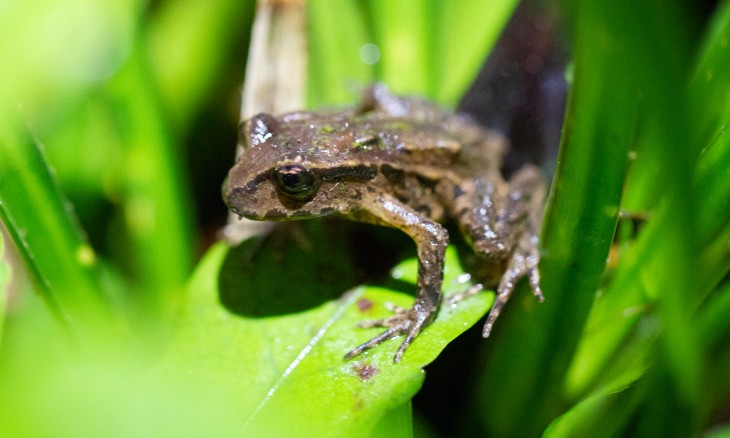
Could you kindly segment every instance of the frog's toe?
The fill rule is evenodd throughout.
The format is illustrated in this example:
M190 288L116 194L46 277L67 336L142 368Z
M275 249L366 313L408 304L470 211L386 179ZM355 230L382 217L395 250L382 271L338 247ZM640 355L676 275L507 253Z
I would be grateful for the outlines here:
M494 324L500 314L502 309L509 299L513 292L519 280L526 276L532 289L533 294L540 302L544 301L544 296L539 284L540 280L538 267L539 257L537 250L534 246L524 246L519 248L510 260L508 268L503 275L497 289L494 303L490 311L483 329L483 337L488 338Z
M540 302L544 302L544 295L541 288L539 283L540 281L539 271L537 266L533 266L528 273L528 277L532 290L533 294Z
M399 306L389 302L385 302L384 307L394 315L377 320L365 321L358 323L358 327L362 328L385 327L394 327L400 324L403 319L410 319L409 313L413 310L411 308Z
M359 355L365 351L370 349L378 345L394 336L399 335L397 327L390 327L389 329L379 335L364 343L356 347L347 353L344 358L348 360Z
M360 328L388 327L396 327L402 318L401 314L396 314L389 317L383 319L363 321L356 325Z
M411 309L407 307L398 306L391 302L385 302L384 305L387 310L397 315L404 314L410 311Z
M416 323L411 325L410 330L406 333L406 337L397 351L394 357L394 363L399 363L403 356L405 351L420 333L423 327L423 323L420 324Z
M359 323L359 327L387 327L387 330L377 336L353 349L345 355L345 359L350 359L360 354L365 351L375 347L387 340L400 335L406 335L404 340L396 353L394 357L394 362L398 363L401 359L405 351L408 347L418 335L427 323L427 318L419 315L411 309L403 309L402 311L390 317L378 320Z
M453 308L459 303L464 300L475 295L476 295L484 290L484 286L480 283L479 283L472 286L468 289L462 292L457 293L452 295L447 298L448 305Z

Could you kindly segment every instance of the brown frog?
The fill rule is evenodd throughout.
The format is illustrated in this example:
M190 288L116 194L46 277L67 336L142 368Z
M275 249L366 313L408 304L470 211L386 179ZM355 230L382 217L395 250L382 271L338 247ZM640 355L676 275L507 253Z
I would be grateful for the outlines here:
M539 286L537 235L542 212L545 187L541 174L534 166L525 166L506 182L499 171L507 145L503 136L479 126L464 116L452 114L425 100L393 96L382 84L367 89L360 107L339 113L295 112L276 117L266 114L258 114L243 125L241 133L245 152L231 170L223 188L223 199L234 214L254 220L289 221L335 214L354 220L401 229L416 242L418 257L418 293L412 309L397 309L392 317L360 324L366 327L385 327L384 332L349 352L345 357L349 359L397 335L406 335L393 360L398 363L408 346L435 317L440 304L445 250L450 237L441 222L452 219L491 273L480 280L487 286L497 286L497 295L483 330L485 338L520 278L527 277L536 298L544 299ZM481 284L462 297L481 289Z

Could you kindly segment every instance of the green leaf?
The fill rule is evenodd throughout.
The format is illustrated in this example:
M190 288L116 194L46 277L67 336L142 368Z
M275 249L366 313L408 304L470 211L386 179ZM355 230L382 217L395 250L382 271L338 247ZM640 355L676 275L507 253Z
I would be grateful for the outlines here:
M149 378L149 355L116 339L104 345L95 345L94 354L79 354L79 349L65 341L65 334L58 330L46 307L37 296L31 295L22 298L22 306L15 306L0 348L0 423L0 436L57 437L101 436L106 437L159 436L191 437L210 436L235 436L240 429L226 422L228 410L224 407L207 405L187 396L184 385L170 385L169 381ZM205 395L212 392L214 388L202 388L197 394L203 400L211 399Z
M179 331L162 365L162 372L220 390L220 399L211 402L235 406L241 418L233 419L250 432L286 432L316 436L367 436L391 412L402 409L419 388L423 380L423 367L435 359L447 344L483 316L491 303L491 295L483 294L470 298L454 308L442 306L437 320L424 331L407 351L401 363L393 365L393 356L400 343L398 339L388 342L349 361L343 359L344 353L379 333L380 329L356 329L357 322L388 316L384 303L411 306L413 299L400 293L376 287L358 287L346 293L342 298L299 313L256 318L245 318L230 312L220 305L215 277L229 251L225 245L217 243L203 260L190 284L190 299L181 318ZM462 291L469 286L458 280L461 273L454 250L449 249L447 257L446 292ZM414 266L412 261L398 269L410 273Z

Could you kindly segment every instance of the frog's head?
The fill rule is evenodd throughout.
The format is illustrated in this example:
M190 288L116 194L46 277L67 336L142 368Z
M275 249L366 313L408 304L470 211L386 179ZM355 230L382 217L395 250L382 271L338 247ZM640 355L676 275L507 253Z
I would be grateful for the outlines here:
M349 210L353 203L353 197L357 198L364 182L375 177L377 173L375 167L362 165L334 165L330 162L326 162L300 148L303 137L292 131L296 125L266 114L259 114L243 125L242 134L245 152L231 170L223 186L223 198L232 212L242 217L257 220L275 220L279 221L312 218ZM292 141L298 147L291 147Z

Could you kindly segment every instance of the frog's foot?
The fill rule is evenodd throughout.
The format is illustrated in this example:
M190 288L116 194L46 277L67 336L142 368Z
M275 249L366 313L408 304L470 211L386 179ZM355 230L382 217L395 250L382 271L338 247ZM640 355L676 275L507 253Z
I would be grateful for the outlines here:
M401 359L405 351L408 347L432 318L432 312L427 312L423 310L419 311L419 305L409 309L394 306L389 304L388 308L394 312L392 316L378 320L362 322L358 326L363 328L380 327L388 328L384 332L368 341L356 347L345 355L345 360L350 359L360 354L365 351L375 347L387 340L400 335L406 336L394 357L394 363L398 363Z
M509 262L506 270L502 277L496 292L496 297L488 316L483 329L483 337L487 338L490 334L492 328L502 309L509 299L515 288L519 280L524 277L528 278L533 294L540 302L544 301L544 297L539 284L539 273L538 268L539 256L537 248L537 238L534 236L525 236L521 241L515 252Z

